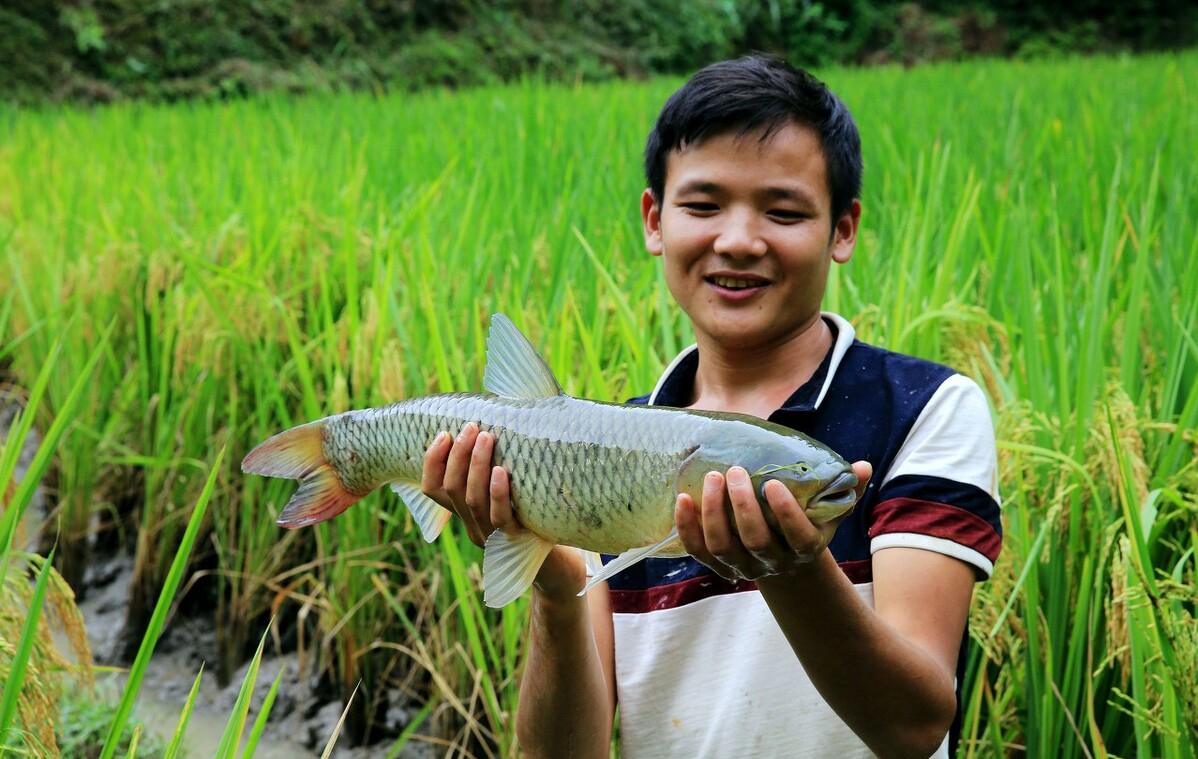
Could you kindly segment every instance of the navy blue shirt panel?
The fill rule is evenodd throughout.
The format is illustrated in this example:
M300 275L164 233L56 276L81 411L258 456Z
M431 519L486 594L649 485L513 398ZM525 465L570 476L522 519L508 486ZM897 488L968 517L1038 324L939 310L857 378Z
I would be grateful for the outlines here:
M769 420L794 429L821 441L848 461L866 460L874 466L874 476L857 506L839 527L828 549L854 582L870 582L870 542L877 504L894 499L936 500L966 509L980 519L980 527L1001 535L998 506L989 494L969 484L932 477L899 477L878 488L927 403L954 371L943 365L872 346L855 340L842 357L832 382L819 406L815 405L830 370L831 350L810 380L797 389L782 407L772 414ZM645 559L608 580L611 590L639 590L708 575L723 582L705 567L687 556L676 559ZM657 405L683 407L690 404L698 358L697 350L684 357L661 384L656 400ZM629 403L647 404L650 394L629 399Z

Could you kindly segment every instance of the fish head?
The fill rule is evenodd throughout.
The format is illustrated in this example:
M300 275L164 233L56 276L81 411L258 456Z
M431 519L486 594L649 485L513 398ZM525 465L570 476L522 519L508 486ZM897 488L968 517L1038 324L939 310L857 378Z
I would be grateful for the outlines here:
M857 503L859 482L850 465L837 453L822 443L794 430L766 421L741 415L697 412L723 421L719 436L691 449L678 474L677 487L679 493L688 493L697 504L702 500L704 475L709 471L726 472L731 465L742 465L748 472L765 520L774 531L782 532L765 495L765 483L776 479L785 486L814 525L826 525L829 539L837 523L850 513ZM735 529L730 501L726 503L731 525Z
M772 527L776 527L763 489L769 480L777 480L783 484L799 504L813 524L823 524L845 517L856 505L858 479L850 466L833 453L828 458L799 460L786 464L766 464L751 472L750 476L757 497Z

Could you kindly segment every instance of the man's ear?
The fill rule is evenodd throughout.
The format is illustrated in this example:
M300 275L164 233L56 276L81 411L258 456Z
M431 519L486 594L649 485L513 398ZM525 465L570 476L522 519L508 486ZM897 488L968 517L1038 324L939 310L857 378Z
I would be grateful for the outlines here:
M660 207L651 190L645 189L641 198L641 212L643 223L646 248L651 255L660 256L664 249L664 245L662 236Z
M854 199L850 207L837 221L833 231L832 248L832 259L838 263L846 263L851 257L855 247L862 209L860 201Z

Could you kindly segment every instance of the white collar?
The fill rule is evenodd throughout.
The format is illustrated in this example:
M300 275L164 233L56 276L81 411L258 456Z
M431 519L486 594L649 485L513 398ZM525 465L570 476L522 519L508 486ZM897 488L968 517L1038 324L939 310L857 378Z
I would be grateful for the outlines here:
M828 371L820 391L814 403L814 407L818 408L828 391L841 361L855 339L855 329L846 319L832 312L822 311L821 316L831 322L837 329L837 335L832 350ZM698 349L696 344L692 344L678 354L662 373L648 401L649 405L655 405L659 393L668 379L682 362Z

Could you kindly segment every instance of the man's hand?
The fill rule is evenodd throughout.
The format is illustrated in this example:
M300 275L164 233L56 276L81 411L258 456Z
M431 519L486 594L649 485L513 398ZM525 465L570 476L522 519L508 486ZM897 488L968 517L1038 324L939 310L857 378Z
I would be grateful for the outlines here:
M838 525L846 515L819 525L813 524L795 499L781 482L768 481L763 489L778 525L777 531L770 528L758 503L748 474L743 467L733 467L724 475L712 471L705 476L701 503L696 505L690 495L680 494L676 502L675 519L683 547L695 558L729 581L793 573L811 562L827 547ZM858 498L862 494L872 473L872 465L862 461L852 465L858 477Z
M423 462L421 490L428 496L462 519L470 540L478 546L484 546L488 536L499 526L511 527L517 523L510 507L506 471L499 467L492 467L494 437L488 432L480 432L477 424L467 423L454 440L448 432L440 432L426 451ZM491 499L491 488L503 489L505 496L502 501Z
M498 529L511 533L525 530L512 508L510 480L504 467L492 466L494 435L480 430L477 424L467 423L455 439L446 432L438 433L424 455L421 486L424 493L462 519L470 540L481 548L494 530ZM549 598L571 597L577 594L586 583L586 567L577 549L556 545L544 562L534 581L535 588Z

